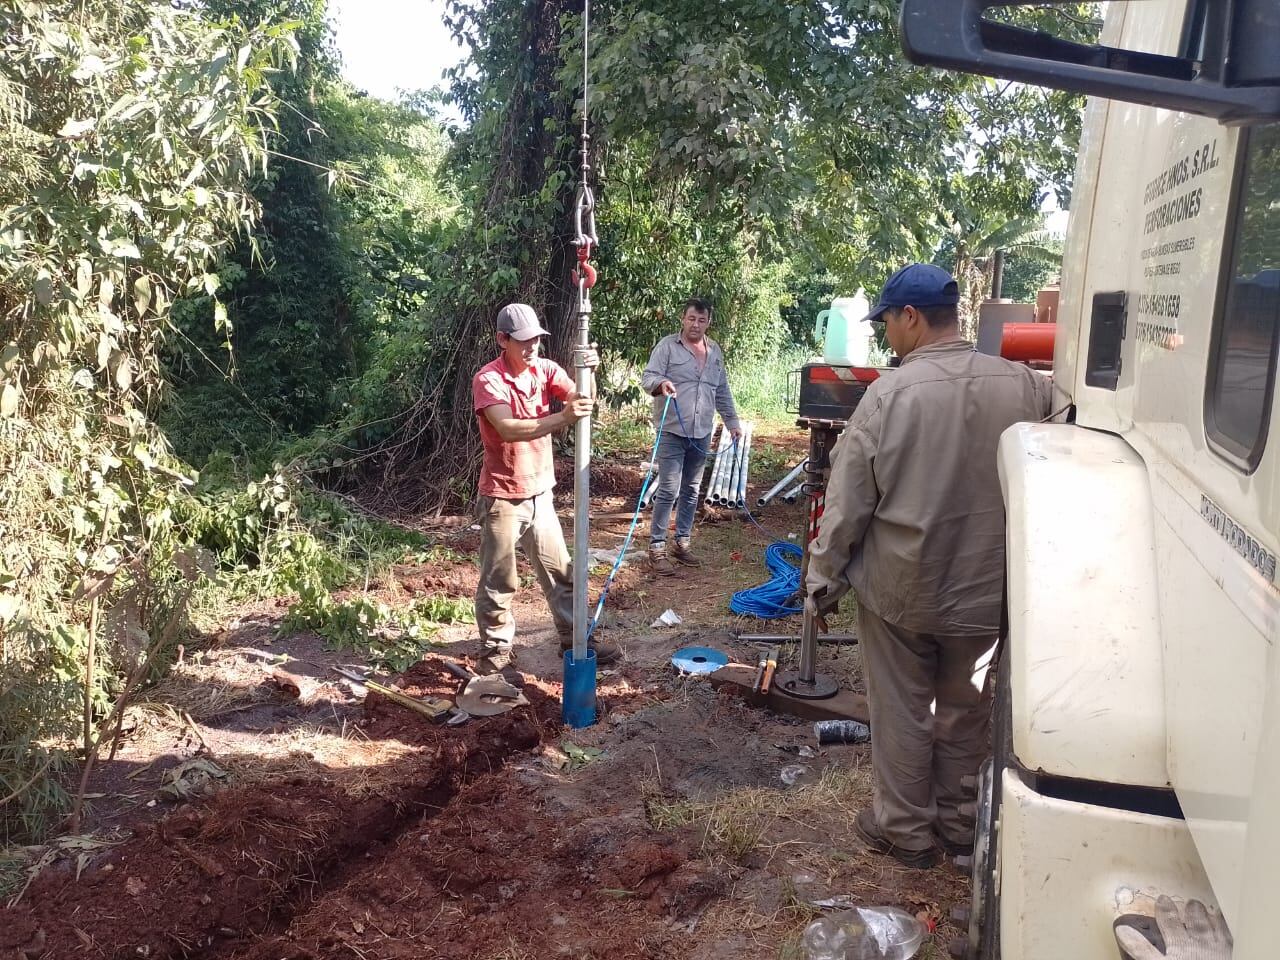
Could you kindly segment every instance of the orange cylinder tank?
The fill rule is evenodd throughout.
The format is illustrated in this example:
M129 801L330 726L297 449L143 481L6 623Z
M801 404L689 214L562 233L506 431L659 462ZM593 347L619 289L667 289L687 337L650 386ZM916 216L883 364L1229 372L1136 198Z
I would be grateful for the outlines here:
M1000 356L1018 362L1041 361L1051 362L1053 358L1056 329L1056 323L1022 322L1024 323L1005 323L1003 329Z

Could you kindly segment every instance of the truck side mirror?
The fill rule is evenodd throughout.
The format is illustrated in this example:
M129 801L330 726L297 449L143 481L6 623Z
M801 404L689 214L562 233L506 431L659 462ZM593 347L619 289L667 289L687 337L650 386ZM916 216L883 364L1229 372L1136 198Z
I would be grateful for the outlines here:
M1280 118L1280 8L1278 0L1191 0L1185 56L1168 56L1072 41L986 18L988 8L1033 5L1005 0L903 0L901 11L902 43L911 62L990 76L1211 117L1233 124Z

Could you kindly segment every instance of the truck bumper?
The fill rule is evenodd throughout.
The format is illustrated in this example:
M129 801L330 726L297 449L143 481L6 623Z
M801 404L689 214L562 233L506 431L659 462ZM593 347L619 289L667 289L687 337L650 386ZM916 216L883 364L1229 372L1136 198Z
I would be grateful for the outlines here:
M1014 768L1003 771L996 865L1002 960L1115 960L1120 955L1111 926L1118 916L1129 913L1151 914L1154 897L1162 892L1177 899L1192 898L1217 906L1186 821L1048 796L1035 791Z

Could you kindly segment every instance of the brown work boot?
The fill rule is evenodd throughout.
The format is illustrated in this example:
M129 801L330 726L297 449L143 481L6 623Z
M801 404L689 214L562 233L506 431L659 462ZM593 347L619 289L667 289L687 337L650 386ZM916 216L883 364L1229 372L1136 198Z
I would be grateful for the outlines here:
M651 544L649 548L648 561L653 572L661 576L673 576L677 572L675 567L667 556L664 544Z
M671 557L679 564L691 567L700 567L703 563L697 556L693 554L690 548L690 541L687 539L676 539L671 548Z
M919 850L906 849L898 846L883 835L871 809L866 808L859 811L855 818L854 830L867 846L874 852L892 857L906 866L919 869L926 869L938 865L942 857L936 846L932 845Z
M603 640L592 638L588 643L588 649L595 651L597 666L612 664L620 658L620 651L617 645ZM572 634L567 637L561 634L560 647L562 652L572 649Z

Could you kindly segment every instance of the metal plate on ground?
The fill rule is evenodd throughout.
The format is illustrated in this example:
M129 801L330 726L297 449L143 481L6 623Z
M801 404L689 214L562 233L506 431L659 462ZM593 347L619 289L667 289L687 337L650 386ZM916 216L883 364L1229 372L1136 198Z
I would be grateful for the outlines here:
M473 716L494 716L508 711L518 706L528 705L528 701L520 689L510 684L497 673L485 676L475 677L468 681L463 691L457 698L457 707Z
M799 675L795 670L777 673L771 688L784 695L804 699L825 699L834 696L839 688L838 683L830 677L816 673L813 683L806 683L800 680Z
M671 660L672 665L680 672L689 675L701 675L713 673L728 663L728 656L721 651L705 647L687 647L676 651Z

